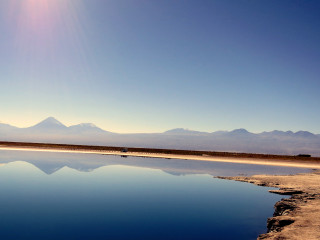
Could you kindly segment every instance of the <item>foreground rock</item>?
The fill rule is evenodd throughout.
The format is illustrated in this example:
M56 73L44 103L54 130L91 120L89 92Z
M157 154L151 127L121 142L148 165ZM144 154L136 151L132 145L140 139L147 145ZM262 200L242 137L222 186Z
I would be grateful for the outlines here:
M275 208L274 216L268 219L267 223L268 233L260 235L257 239L270 239L279 240L285 239L296 240L306 239L311 240L316 239L320 239L320 171L310 173L294 175L284 176L256 175L249 177L217 177L219 178L246 182L261 186L276 187L281 189L277 190L271 190L268 192L284 195L291 195L291 198L287 199L283 199L275 204L274 208Z

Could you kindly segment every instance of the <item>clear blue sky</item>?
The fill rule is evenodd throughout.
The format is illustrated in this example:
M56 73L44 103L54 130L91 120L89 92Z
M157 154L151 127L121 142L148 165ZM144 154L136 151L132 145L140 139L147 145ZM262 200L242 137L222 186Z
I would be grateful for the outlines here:
M236 0L205 1L171 0L68 0L1 0L0 8L0 121L23 127L30 126L49 116L53 116L68 125L84 122L92 122L107 130L118 132L159 132L178 127L203 131L232 130L236 128L245 128L253 132L275 130L305 130L320 133L320 1Z

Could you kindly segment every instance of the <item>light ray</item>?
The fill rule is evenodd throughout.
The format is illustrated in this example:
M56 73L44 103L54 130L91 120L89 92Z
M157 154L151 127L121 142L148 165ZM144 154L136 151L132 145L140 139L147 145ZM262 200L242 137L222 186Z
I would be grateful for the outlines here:
M16 72L22 73L20 75L24 76L24 81L29 81L29 85L34 87L46 81L49 82L48 89L58 83L62 93L67 91L68 84L61 79L69 78L68 64L72 65L71 59L79 59L71 54L75 54L81 56L83 63L83 67L78 71L86 71L84 66L88 66L86 58L85 34L82 25L85 21L82 14L83 6L83 2L79 0L10 0L8 7L8 18L15 26L14 43Z

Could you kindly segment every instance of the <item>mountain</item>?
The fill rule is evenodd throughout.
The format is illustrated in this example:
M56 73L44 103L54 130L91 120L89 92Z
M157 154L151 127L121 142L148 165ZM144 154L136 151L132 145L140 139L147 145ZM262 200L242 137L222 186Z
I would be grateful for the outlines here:
M299 131L295 133L296 136L308 138L313 137L318 137L316 135L307 131Z
M295 155L304 153L314 156L320 156L320 135L311 133L307 131L300 131L296 132L275 130L270 132L252 133L244 129L236 129L232 131L219 131L210 133L190 130L182 128L172 129L162 133L119 134L106 131L91 123L82 123L68 127L53 117L49 117L43 121L29 128L17 128L8 124L0 123L0 141L15 141L36 142L95 145L136 147L159 148L218 151L276 154Z
M232 131L226 133L229 135L238 137L249 136L254 134L249 132L245 129L241 128L242 129L236 129Z
M0 131L3 131L14 130L18 128L11 125L3 123L0 122Z
M11 137L9 136L15 133L18 128L10 125L8 124L0 123L0 140L1 138L3 139Z
M188 130L190 129L178 128L174 128L176 129L172 129L164 132L164 134L181 135L193 135L206 134L208 133L198 131Z
M108 132L104 130L91 123L80 123L82 124L74 125L69 127L69 132L72 133L82 133L80 134L89 133L106 133Z
M63 124L54 118L52 117L50 117L33 126L28 128L28 129L36 131L49 131L64 130L68 128Z
M265 136L282 137L291 137L296 136L294 137L311 138L317 138L319 135L311 133L312 132L304 131L299 131L295 133L291 131L285 131L287 132L275 130L274 131L268 132L264 132L259 135L261 135Z
M295 134L291 131L289 131L283 132L285 131L273 130L275 131L268 132L264 132L259 135L266 136L282 137L294 136L293 135Z

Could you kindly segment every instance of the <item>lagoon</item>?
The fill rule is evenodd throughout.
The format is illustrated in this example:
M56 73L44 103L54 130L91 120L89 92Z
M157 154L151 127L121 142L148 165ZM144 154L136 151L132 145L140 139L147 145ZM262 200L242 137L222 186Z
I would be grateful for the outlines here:
M203 162L187 160L109 156L85 154L12 151L0 150L0 216L0 239L247 239L256 239L258 235L266 231L266 220L273 215L273 205L283 197L268 193L269 188L255 186L245 183L229 181L213 178L213 176L250 175L259 173L274 174L290 174L309 171L305 169L210 162Z

